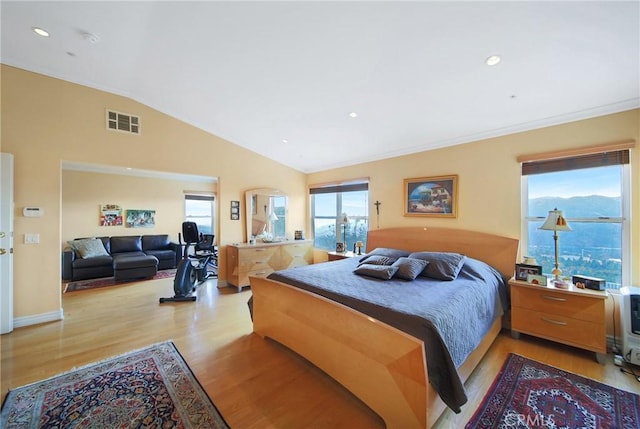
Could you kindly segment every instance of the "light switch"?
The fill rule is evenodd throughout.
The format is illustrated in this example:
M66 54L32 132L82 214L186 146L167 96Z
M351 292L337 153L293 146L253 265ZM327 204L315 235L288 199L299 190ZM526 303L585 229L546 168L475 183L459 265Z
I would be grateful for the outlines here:
M35 233L26 233L24 236L24 243L27 244L39 244L39 234Z

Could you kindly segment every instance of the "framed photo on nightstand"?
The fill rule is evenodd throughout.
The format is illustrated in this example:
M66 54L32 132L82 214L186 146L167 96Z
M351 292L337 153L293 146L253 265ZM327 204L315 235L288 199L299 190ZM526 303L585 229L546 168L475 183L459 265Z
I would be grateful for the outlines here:
M537 265L521 264L515 264L515 276L516 280L527 281L527 277L529 274L536 275L542 275L542 266Z

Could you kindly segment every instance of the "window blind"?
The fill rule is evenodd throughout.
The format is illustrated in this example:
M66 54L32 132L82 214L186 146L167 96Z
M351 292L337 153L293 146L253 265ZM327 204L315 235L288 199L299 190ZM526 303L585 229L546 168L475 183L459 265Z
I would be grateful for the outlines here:
M309 191L311 195L315 194L332 193L346 192L361 191L368 191L368 182L363 183L358 183L339 185L331 185L319 187L311 187Z
M629 164L629 149L596 153L578 156L572 156L561 158L536 161L522 162L522 175L529 175L571 170L617 165L625 164Z

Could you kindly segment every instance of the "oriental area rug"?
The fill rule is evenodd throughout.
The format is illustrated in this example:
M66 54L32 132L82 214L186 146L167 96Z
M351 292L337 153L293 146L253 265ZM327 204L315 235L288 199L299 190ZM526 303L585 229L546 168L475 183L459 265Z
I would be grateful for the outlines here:
M227 424L194 375L172 342L167 341L62 374L49 379L9 391L3 404L0 419L2 428L173 428L229 429Z
M159 270L153 278L145 279L139 279L124 281L117 281L112 277L82 280L68 283L64 286L64 293L83 290L98 288L117 285L133 282L137 282L147 280L153 280L169 278L174 278L176 273L176 269Z
M534 361L515 354L510 354L478 409L466 426L467 429L508 428L552 428L635 429L640 428L640 395L617 389L563 370Z

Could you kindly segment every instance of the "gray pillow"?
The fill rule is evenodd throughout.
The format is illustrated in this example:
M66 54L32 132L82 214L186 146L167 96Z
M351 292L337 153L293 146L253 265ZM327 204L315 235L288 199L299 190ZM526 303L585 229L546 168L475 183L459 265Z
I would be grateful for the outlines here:
M366 258L365 262L360 262L359 265L365 264L380 265L391 265L398 259L380 255L371 255L370 257Z
M355 274L368 276L377 278L387 280L391 279L396 272L397 272L398 268L390 265L382 265L366 264L362 264L353 271Z
M109 255L105 248L103 243L101 239L95 238L90 238L86 239L79 239L68 242L71 247L82 259L86 259L94 257L103 256L109 256Z
M398 270L394 276L405 280L414 280L417 276L421 274L425 268L429 263L428 261L421 259L412 258L406 257L402 257L392 264L393 267L398 267Z
M410 258L422 259L427 261L428 264L421 275L435 279L448 281L453 280L457 277L465 261L465 256L457 253L437 252L414 252L409 255Z
M367 254L359 260L360 263L365 262L369 258L375 255L384 256L394 258L394 261L401 257L405 257L409 255L410 252L403 250L388 248L376 248Z

